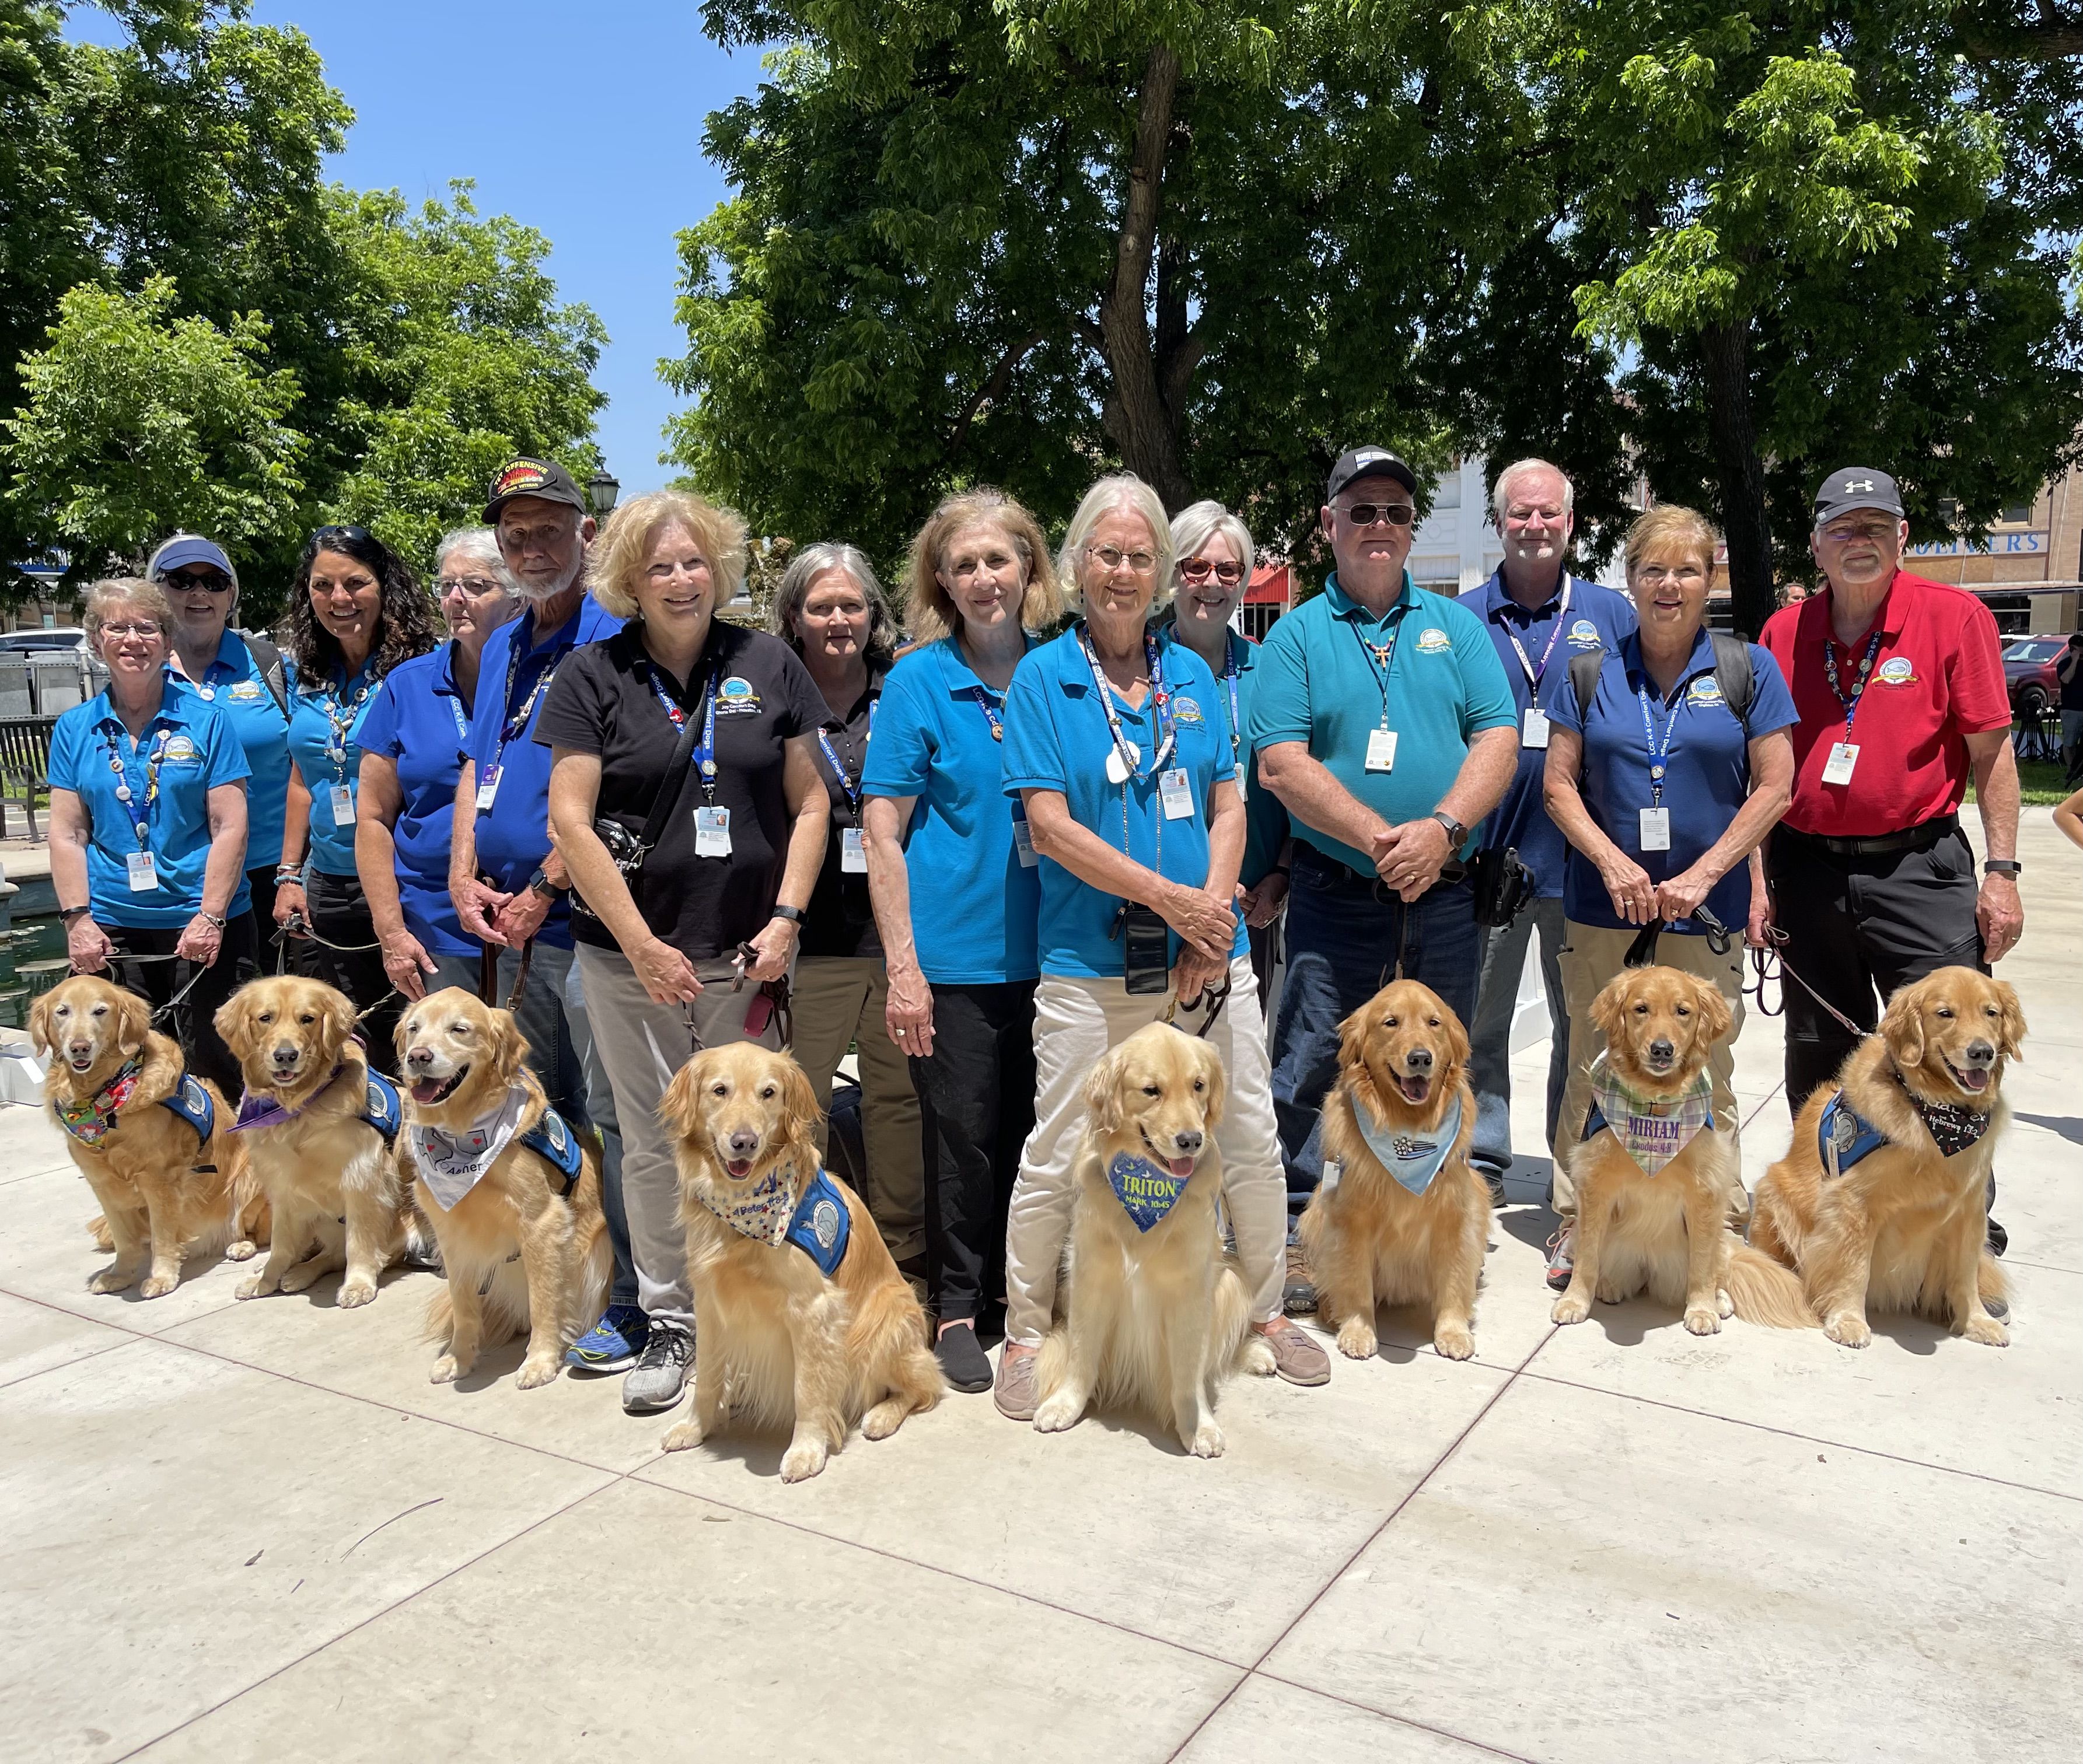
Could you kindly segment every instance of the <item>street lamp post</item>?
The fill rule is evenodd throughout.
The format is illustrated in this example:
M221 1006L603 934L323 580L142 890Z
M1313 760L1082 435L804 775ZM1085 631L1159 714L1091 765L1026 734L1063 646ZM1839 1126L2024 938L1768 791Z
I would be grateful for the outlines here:
M603 466L592 475L586 486L586 496L592 512L597 521L604 519L615 506L620 487L618 479L608 472Z

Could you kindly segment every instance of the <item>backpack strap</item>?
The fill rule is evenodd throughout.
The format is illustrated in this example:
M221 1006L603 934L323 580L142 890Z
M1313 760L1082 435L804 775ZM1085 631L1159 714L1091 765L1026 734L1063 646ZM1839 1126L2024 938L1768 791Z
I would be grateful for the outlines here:
M1716 679L1725 703L1742 725L1747 737L1750 735L1749 715L1756 697L1755 674L1748 644L1738 636L1717 631L1710 631Z
M1587 715L1595 698L1599 680L1608 652L1603 648L1573 653L1569 665L1569 679L1577 702L1580 726Z
M286 720L289 714L285 666L281 650L271 639L261 635L238 634L260 667L262 678Z

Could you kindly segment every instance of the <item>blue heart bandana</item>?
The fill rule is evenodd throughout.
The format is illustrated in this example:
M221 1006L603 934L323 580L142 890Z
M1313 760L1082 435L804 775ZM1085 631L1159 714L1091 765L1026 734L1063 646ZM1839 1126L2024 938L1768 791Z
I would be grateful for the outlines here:
M1457 1090L1448 1113L1438 1129L1424 1132L1400 1131L1376 1125L1367 1109L1355 1102L1352 1112L1363 1137L1377 1161L1413 1196L1424 1196L1457 1140L1462 1120L1461 1099Z
M1169 1215L1192 1176L1175 1176L1151 1160L1117 1152L1105 1171L1110 1187L1139 1232L1146 1233Z
M1610 1130L1646 1174L1654 1176L1681 1153L1699 1132L1713 1129L1710 1079L1704 1070L1678 1098L1657 1099L1640 1096L1611 1073L1603 1053L1594 1061L1591 1071L1593 1099L1582 1137L1587 1141L1600 1130Z

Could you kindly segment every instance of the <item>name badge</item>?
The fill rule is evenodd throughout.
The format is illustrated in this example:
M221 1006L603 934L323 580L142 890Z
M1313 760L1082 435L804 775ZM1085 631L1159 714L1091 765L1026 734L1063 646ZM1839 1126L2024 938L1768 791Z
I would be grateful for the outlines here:
M132 892L146 892L156 890L159 885L152 855L149 851L141 850L129 854L126 861L128 886Z
M1547 714L1538 707L1529 707L1524 715L1522 729L1522 747L1530 749L1546 749L1550 745L1550 720Z
M733 848L729 830L729 809L720 807L702 807L695 811L696 829L696 855L712 857L729 857Z
M345 784L336 784L328 788L333 825L336 828L349 828L354 825L356 818L355 802L352 788Z
M1370 732L1365 760L1365 769L1367 772L1386 774L1392 770L1397 740L1397 732L1386 728L1377 728Z
M1109 783L1118 785L1126 783L1132 767L1140 765L1140 747L1134 742L1127 742L1125 752L1121 745L1117 745L1109 753L1105 764L1105 776Z
M857 828L842 829L841 850L841 867L843 873L866 875L868 866L864 832Z
M1644 852L1664 851L1671 848L1671 811L1667 808L1643 808L1640 812L1640 847Z
M1856 744L1840 742L1832 745L1827 760L1822 773L1822 781L1827 784L1844 785L1851 783L1860 749Z
M1194 808L1192 793L1187 772L1181 767L1160 774L1160 789L1162 808L1165 818L1177 820L1190 817Z
M1030 827L1024 814L1016 808L1013 821L1013 835L1019 862L1021 867L1032 869L1037 866L1038 858L1033 844Z
M493 765L480 775L475 795L475 809L480 814L491 812L494 806L502 771L501 766Z

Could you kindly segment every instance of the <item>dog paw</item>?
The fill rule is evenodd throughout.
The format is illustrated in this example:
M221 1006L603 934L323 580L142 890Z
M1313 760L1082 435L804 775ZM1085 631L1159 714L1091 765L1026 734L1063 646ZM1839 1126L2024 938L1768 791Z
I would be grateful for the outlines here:
M267 1276L264 1271L253 1274L239 1283L234 1289L234 1298L239 1300L247 1300L268 1294L274 1289L268 1282Z
M154 1274L146 1277L138 1287L140 1296L146 1299L155 1298L173 1292L179 1283L179 1276L175 1274L163 1275Z
M1059 1392L1041 1403L1036 1411L1033 1424L1038 1432L1050 1433L1065 1431L1076 1424L1082 1416L1084 1403L1071 1394Z
M133 1283L134 1277L117 1267L102 1270L90 1278L87 1288L91 1293L105 1294L128 1290Z
M805 1480L819 1474L826 1466L828 1455L827 1448L822 1441L812 1440L793 1443L784 1457L780 1467L780 1478L786 1483Z
M1614 1306L1625 1302L1631 1295L1616 1282L1601 1280L1597 1288L1595 1296L1599 1303L1608 1306Z
M1705 1336L1718 1333L1721 1327L1721 1317L1713 1308L1704 1305L1688 1307L1684 1315L1684 1322L1686 1330L1696 1336Z
M1223 1455L1226 1442L1221 1429L1212 1420L1202 1424L1190 1438L1183 1441L1189 1451L1197 1458L1211 1458Z
M1582 1323L1589 1315L1589 1306L1582 1294L1573 1292L1565 1293L1556 1301L1551 1310L1551 1321L1561 1326Z
M321 1276L321 1270L308 1264L294 1266L282 1276L279 1283L279 1290L284 1293L289 1294L302 1292L315 1283Z
M1984 1344L1997 1347L2008 1346L2009 1340L2007 1327L1992 1318L1983 1315L1968 1319L1962 1331L1967 1340Z
M1826 1336L1840 1344L1855 1348L1863 1348L1869 1345L1872 1339L1870 1329L1863 1319L1850 1314L1840 1314L1827 1320L1823 1326Z
M518 1372L514 1381L517 1389L530 1389L542 1386L555 1381L559 1374L561 1365L561 1355L538 1357L531 1356L525 1360Z
M1373 1357L1378 1348L1378 1339L1375 1330L1363 1319L1351 1317L1339 1327L1336 1339L1337 1348L1348 1357L1363 1361Z
M351 1279L343 1283L337 1295L336 1304L340 1309L357 1308L371 1302L377 1296L377 1286L374 1281L363 1277Z
M429 1370L429 1382L441 1384L451 1382L462 1374L463 1369L452 1354L445 1354L438 1358Z
M904 1399L893 1396L871 1407L863 1417L860 1424L863 1437L872 1441L878 1441L891 1436L898 1429L908 1412L908 1407Z
M1264 1378L1274 1377L1278 1371L1278 1361L1270 1345L1261 1335L1252 1332L1244 1350L1241 1363L1241 1369L1249 1375Z
M250 1260L259 1252L259 1246L252 1241L242 1239L228 1245L223 1255L226 1260L242 1263Z
M704 1429L698 1420L690 1420L675 1424L662 1436L660 1449L670 1452L687 1450L699 1446L705 1437Z
M1467 1328L1456 1327L1436 1330L1434 1344L1435 1351L1443 1357L1459 1361L1469 1359L1474 1357L1475 1347L1472 1332Z

